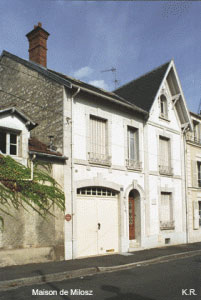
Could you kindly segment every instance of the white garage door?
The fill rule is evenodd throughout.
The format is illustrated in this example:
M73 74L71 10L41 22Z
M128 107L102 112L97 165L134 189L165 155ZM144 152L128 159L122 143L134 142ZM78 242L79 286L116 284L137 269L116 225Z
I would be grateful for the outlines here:
M119 232L118 225L118 193L109 189L101 188L86 188L78 189L77 200L77 208L76 206L77 214L77 239L78 257L95 255L108 253L113 252L118 252L118 236Z

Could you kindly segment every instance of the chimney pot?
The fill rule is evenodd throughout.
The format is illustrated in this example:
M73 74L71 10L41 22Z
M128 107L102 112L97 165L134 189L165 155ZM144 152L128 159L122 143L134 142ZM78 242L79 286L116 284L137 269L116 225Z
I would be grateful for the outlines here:
M47 66L47 41L49 34L49 33L42 28L42 26L41 22L38 22L38 25L34 25L34 29L27 34L26 36L29 42L29 60L30 60L39 64L40 64L45 67Z

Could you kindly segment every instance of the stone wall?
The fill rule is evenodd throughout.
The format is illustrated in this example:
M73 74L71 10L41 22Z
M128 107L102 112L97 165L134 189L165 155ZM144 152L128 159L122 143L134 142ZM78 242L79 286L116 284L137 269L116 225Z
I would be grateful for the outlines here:
M54 143L61 152L63 145L62 139L63 129L63 86L27 67L20 63L15 61L3 55L0 66L0 109L7 108L7 107L14 106L18 108L35 122L39 124L35 129L31 131L31 135L36 137L46 144L49 143L48 135L54 135L55 138Z
M12 215L12 217L1 213L1 215L4 219L4 230L0 234L0 266L20 264L49 261L54 260L64 260L64 213L56 207L53 207L51 211L55 216L47 216L45 219L40 216L31 208L27 205L23 204L25 208L21 208L17 210L13 208L9 211ZM52 176L60 183L62 189L64 184L63 173L64 165L59 163L54 163L52 166ZM28 255L27 250L30 250L31 255Z

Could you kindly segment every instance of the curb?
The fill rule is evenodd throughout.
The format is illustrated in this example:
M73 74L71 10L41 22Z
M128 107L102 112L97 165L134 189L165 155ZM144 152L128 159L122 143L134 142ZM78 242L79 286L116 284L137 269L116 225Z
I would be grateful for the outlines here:
M88 275L93 275L99 272L98 268L96 267L90 267L92 268L88 268L76 270L67 271L58 273L47 274L43 275L29 277L11 280L8 280L0 282L0 291L2 291L14 288L25 286L50 282L57 281L61 281L66 279L75 278Z
M120 265L108 267L98 267L98 270L101 272L109 272L127 269L136 267L145 266L151 264L153 264L159 262L167 262L171 260L180 259L188 257L192 257L198 255L196 254L201 254L201 250L194 250L194 251L178 253L176 254L172 254L155 258L142 261L138 261L138 262Z
M98 273L111 272L137 267L144 266L155 263L160 262L166 262L172 260L195 256L198 254L201 254L201 250L194 250L194 251L178 253L154 258L142 261L126 264L114 266L106 267L94 267L76 270L72 270L58 273L49 274L36 276L17 279L12 280L8 280L0 282L0 291L2 291L14 288L25 286L50 282L57 281L62 281L66 279L75 278L85 276L94 275Z

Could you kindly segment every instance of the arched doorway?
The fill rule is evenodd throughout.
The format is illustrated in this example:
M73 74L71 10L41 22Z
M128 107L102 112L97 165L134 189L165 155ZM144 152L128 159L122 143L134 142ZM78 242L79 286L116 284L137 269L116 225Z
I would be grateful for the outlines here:
M129 240L138 240L139 242L140 236L141 227L140 224L140 196L139 192L135 189L134 189L129 192L128 201L129 226Z

